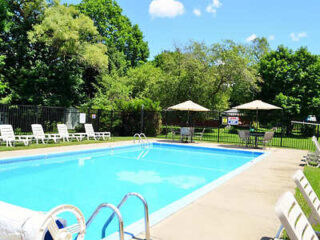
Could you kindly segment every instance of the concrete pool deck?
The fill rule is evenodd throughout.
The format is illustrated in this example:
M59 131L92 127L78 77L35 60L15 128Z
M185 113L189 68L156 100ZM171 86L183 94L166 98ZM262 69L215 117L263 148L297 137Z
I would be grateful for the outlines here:
M294 191L295 186L291 178L292 174L302 166L299 166L302 157L307 151L288 149L273 148L265 150L270 153L263 159L254 165L219 186L210 192L152 227L151 230L152 239L157 240L193 240L198 239L235 240L268 239L265 237L274 237L280 224L274 212L274 206L277 200L282 193L289 190ZM132 144L132 141L123 141L125 142L102 143L86 145L76 145L70 146L1 152L0 158L14 157L68 151L72 151ZM223 145L207 143L198 143L193 145L211 147L234 147L227 145Z

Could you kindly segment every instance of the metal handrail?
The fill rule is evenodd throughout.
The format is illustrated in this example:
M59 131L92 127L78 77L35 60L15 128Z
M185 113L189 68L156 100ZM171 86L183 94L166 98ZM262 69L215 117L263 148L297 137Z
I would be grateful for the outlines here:
M117 206L118 209L120 209L123 204L127 201L129 197L133 196L138 198L139 199L140 199L144 206L145 220L145 240L151 240L150 233L150 225L149 216L148 205L146 201L143 197L143 196L137 193L133 192L126 194L121 201ZM105 232L108 226L113 219L115 214L113 212L104 225L102 231L102 238L105 238Z
M147 143L149 142L145 134L144 133L140 133L140 137L143 141L143 137L144 139Z
M145 134L144 133L140 133L139 135L139 133L135 133L133 137L133 140L134 144L137 136L139 139L139 143L144 143L144 140L146 143L150 143L149 142Z
M116 207L112 204L106 203L101 203L96 209L86 223L86 227L88 228L89 226L100 211L101 209L105 208L109 208L113 210L113 212L111 216L117 215L119 223L119 234L120 240L124 240L124 234L123 219L121 214L118 208Z
M133 137L133 142L134 144L137 136L139 138L139 142L143 141L142 140L141 137L139 133L135 133Z

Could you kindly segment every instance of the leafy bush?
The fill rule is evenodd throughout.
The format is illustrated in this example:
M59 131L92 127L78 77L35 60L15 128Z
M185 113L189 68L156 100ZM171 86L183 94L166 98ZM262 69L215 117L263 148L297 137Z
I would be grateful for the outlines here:
M144 111L143 114L143 127L142 131L148 136L155 136L160 133L162 121L161 120L161 112L160 114L161 109L159 103L160 102L154 102L146 97L141 99L133 99L130 101L123 102L120 106L122 113L122 122L121 131L123 135L132 135L135 133L141 132L141 121L142 107Z

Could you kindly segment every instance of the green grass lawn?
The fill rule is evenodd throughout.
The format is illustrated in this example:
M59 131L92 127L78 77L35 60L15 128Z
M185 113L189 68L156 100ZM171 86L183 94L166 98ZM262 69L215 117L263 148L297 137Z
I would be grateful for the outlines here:
M112 137L111 140L104 140L106 141L100 140L84 140L79 142L77 141L64 142L62 141L58 143L54 143L50 142L49 144L38 144L32 143L32 144L28 146L24 146L24 145L20 143L18 144L14 147L6 147L3 142L1 146L0 144L0 151L4 151L23 150L32 149L43 148L56 147L63 146L80 145L84 144L103 143L114 142L123 141L132 140L132 137Z
M316 168L307 166L304 169L304 173L311 185L318 197L320 198L320 168ZM297 187L296 192L295 196L299 204L302 208L307 217L309 217L311 212L311 210L308 205L299 189ZM314 228L316 231L320 231L320 224L314 226Z

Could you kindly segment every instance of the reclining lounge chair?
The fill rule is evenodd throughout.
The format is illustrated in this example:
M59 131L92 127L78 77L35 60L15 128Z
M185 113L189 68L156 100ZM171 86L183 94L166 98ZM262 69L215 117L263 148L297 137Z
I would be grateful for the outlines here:
M14 146L16 142L22 142L25 146L29 145L33 138L33 135L15 135L13 130L12 125L0 125L1 140L5 142L7 147L10 146Z
M33 135L35 139L37 144L38 144L40 140L43 144L47 143L51 140L54 140L52 141L56 143L62 138L58 135L60 134L45 134L43 128L41 124L33 124L31 125L32 129Z
M93 128L92 124L85 124L85 130L88 141L91 137L92 138L95 140L102 138L104 141L107 137L110 141L111 137L111 133L109 132L95 132Z
M276 205L275 209L276 213L288 235L291 240L319 240L319 239L308 220L304 213L291 192L286 192L281 196ZM279 239L277 235L275 239Z

